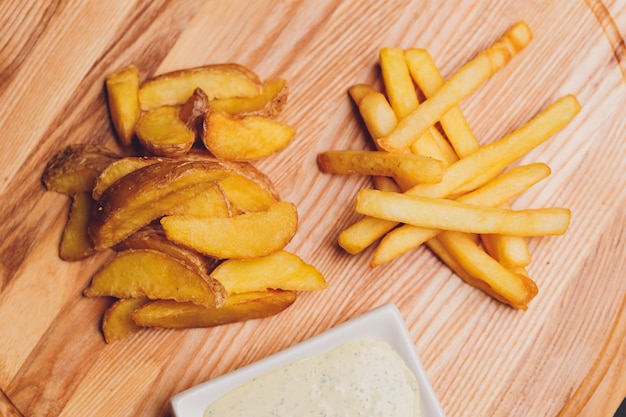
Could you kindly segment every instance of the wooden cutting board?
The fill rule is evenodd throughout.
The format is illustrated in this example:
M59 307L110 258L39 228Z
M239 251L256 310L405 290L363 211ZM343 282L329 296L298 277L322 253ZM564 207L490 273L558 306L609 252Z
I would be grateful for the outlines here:
M626 393L626 118L625 52L626 4L616 0L377 1L273 1L117 1L86 0L79 2L5 0L0 5L0 194L0 414L32 416L168 416L167 401L174 394L293 345L382 304L393 301L400 311L447 416L610 416ZM109 253L103 253L82 262L70 263L58 259L58 242L68 211L68 198L45 190L39 181L46 161L61 148L72 143L101 143L116 149L104 99L103 80L107 73L133 62L144 78L169 70L217 62L237 62L253 68L263 79L279 76L288 79L291 97L281 119L297 127L298 135L288 149L257 163L274 181L283 199L298 204L300 229L288 248L321 270L330 284L324 292L302 294L292 307L273 318L213 328L179 331L149 330L107 346L100 332L100 318L110 301L85 298L80 294ZM427 250L420 248L387 265L369 269L372 248L357 256L348 255L335 244L338 233L358 218L352 209L357 190L372 186L366 178L325 175L318 171L315 154L326 149L367 149L370 141L346 92L350 85L366 82L380 87L378 52L382 46L427 48L446 78L519 20L526 20L535 34L530 46L461 105L480 143L488 143L517 128L560 96L576 94L583 109L571 124L520 162L545 162L553 169L550 177L514 201L513 207L569 207L574 216L565 236L528 239L534 259L528 270L540 289L526 312L512 310L464 284Z

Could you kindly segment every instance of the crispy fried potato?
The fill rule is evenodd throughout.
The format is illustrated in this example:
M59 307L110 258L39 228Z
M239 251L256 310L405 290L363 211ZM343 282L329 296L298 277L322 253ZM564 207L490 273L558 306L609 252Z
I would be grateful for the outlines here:
M254 115L231 115L222 111L212 110L207 113L205 118L206 132L203 141L206 148L217 158L236 161L244 161L257 160L270 155L285 148L291 141L296 133L295 129L288 125L267 117Z
M209 307L218 307L223 304L226 294L224 287L216 280L207 281L195 271L180 261L164 253L150 249L131 249L119 253L94 276L89 287L84 290L84 295L88 297L110 296L120 298L130 298L169 299L181 302L190 302Z
M177 244L167 239L163 230L158 224L151 224L137 231L115 246L114 249L119 252L132 249L150 249L158 251L175 258L194 270L204 278L208 276L218 263L217 259L205 256L189 248ZM206 280L211 282L211 279Z
M518 309L527 309L528 303L537 295L538 290L535 282L527 276L510 271L492 258L463 233L446 231L440 234L437 238L442 245L459 264L474 280L466 282L484 291L498 300Z
M98 203L90 224L89 233L96 249L104 249L115 245L142 227L169 212L176 206L213 187L215 182L227 177L228 172L221 164L210 161L187 161L165 160L138 169L124 176L105 190Z
M396 48L382 48L379 52L379 59L383 81L389 102L399 120L407 116L418 107L419 103L416 91L405 60L403 50Z
M259 95L261 91L261 82L258 75L242 65L229 63L203 66L175 71L157 76L145 82L140 88L139 97L141 109L145 111L158 107L169 105L183 105L193 93L196 88L202 89L211 100L216 99L236 97L250 97Z
M180 109L179 114L180 121L183 121L188 128L195 133L196 140L201 141L205 134L206 130L205 119L205 115L209 107L209 99L205 92L201 88L196 88L192 95Z
M306 263L295 254L285 251L279 251L270 255L252 259L228 259L224 261L211 273L211 277L217 280L225 287L228 294L243 293L254 291L264 291L268 289L275 289L297 291L321 290L327 288L327 283L321 273L313 266Z
M280 196L270 178L261 171L248 162L223 161L226 167L231 170L230 175L224 179L219 183L233 209L241 213L247 213L267 210L271 205L280 200Z
M108 344L112 343L132 335L141 330L143 328L136 324L132 318L132 313L136 310L150 301L148 298L131 298L127 299L120 299L108 308L104 314L102 324L102 330L105 341Z
M433 96L444 84L444 80L428 51L421 49L410 49L403 52L412 78L419 88L427 98ZM457 155L462 158L467 156L475 151L479 148L479 143L468 124L458 104L449 110L440 118L440 124Z
M281 201L275 203L265 211L250 213L246 213L227 218L192 217L186 216L166 216L161 219L161 223L168 238L175 242L192 248L206 255L222 259L229 258L252 258L269 255L284 248L287 243L291 241L297 230L298 224L298 214L294 204Z
M219 182L215 182L214 186L175 207L166 214L169 215L182 215L204 217L229 217L234 213L229 200Z
M124 176L140 168L163 160L162 158L154 157L125 157L114 161L107 165L98 176L95 181L92 192L92 198L95 200L99 200L103 192L112 184Z
M108 104L111 120L119 140L121 144L127 146L131 144L133 138L135 126L141 114L139 102L139 72L135 66L131 65L127 67L108 75L105 82L108 96Z
M559 130L566 126L580 111L580 104L574 95L568 95L559 99L520 128L501 139L484 146L467 157L461 159L447 168L442 181L438 183L425 183L419 184L406 191L406 195L414 195L439 198L447 197L455 193L462 194L475 189L497 176L502 170L551 137ZM397 222L365 217L343 231L339 237L339 245L353 255L363 250L396 226Z
M133 313L133 319L138 325L148 327L173 328L188 328L211 327L249 320L269 317L279 313L291 305L296 299L296 293L292 291L264 291L262 292L253 292L229 295L224 304L220 308L206 307L191 303L182 303L169 300L158 300L145 305Z
M84 259L92 255L95 251L88 233L88 226L93 208L94 202L88 192L81 192L72 195L72 202L69 213L68 219L61 238L59 250L59 257L66 261L76 261Z
M70 145L58 152L50 159L45 168L42 176L42 180L47 190L71 195L77 193L91 191L94 185L96 178L107 165L119 158L120 156L102 146L87 144L81 144L79 145Z
M318 164L322 172L336 174L354 174L400 178L415 184L419 182L439 182L443 177L444 167L442 161L413 154L395 154L377 151L343 150L320 152L317 157Z
M286 104L288 96L288 89L286 80L280 78L276 78L263 83L260 95L249 97L236 97L220 99L216 99L210 102L211 109L225 112L233 115L240 114L245 114L256 115L273 118L277 116L282 111Z
M547 208L516 210L508 210L492 207L476 206L446 199L415 196L376 190L362 190L357 194L356 211L365 215L427 228L472 233L503 234L519 236L533 236L560 235L566 232L569 224L571 214L569 209L561 208Z
M427 130L433 126L444 114L473 92L485 81L503 67L529 43L532 38L532 34L525 22L519 22L511 28L496 42L479 54L445 82L437 92L425 101L409 115L400 121L392 133L378 140L379 146L386 151L399 153L406 149Z
M151 110L144 113L137 122L135 133L140 143L147 151L156 156L173 157L178 157L187 154L196 140L196 133L192 130L180 119L179 114L180 110L176 107L172 106L163 106Z
M530 252L525 240L523 236L517 236L497 234L486 234L481 236L482 243L487 253L503 265L509 269L513 269L527 266L531 263L532 259Z
M520 194L550 174L550 168L541 162L527 165L515 167L504 173L482 187L472 192L459 197L456 201L474 205L494 207ZM392 260L436 236L440 231L436 229L423 228L405 224L392 230L384 236L374 253L370 266L377 266Z

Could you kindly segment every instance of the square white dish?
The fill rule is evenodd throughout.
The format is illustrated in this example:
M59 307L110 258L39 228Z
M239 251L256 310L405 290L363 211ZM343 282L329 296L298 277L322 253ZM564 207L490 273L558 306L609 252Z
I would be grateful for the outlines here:
M338 346L353 340L367 338L385 341L402 357L417 379L421 394L422 417L445 417L443 410L428 379L426 372L417 355L413 344L400 312L393 303L388 303L332 328L325 332L247 366L203 383L182 392L171 398L170 407L173 417L201 417L208 405L241 384L287 364L326 352Z

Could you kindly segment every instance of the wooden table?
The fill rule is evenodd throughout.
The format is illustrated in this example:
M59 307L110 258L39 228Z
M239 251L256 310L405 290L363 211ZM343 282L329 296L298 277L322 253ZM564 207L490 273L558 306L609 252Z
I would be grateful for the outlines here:
M164 416L170 396L198 383L234 370L306 339L384 303L394 302L400 310L447 416L611 416L626 393L626 110L625 55L626 3L617 0L397 1L276 1L272 0L190 1L5 1L0 4L0 196L0 410L2 415L47 416ZM103 80L107 73L133 62L144 78L168 70L210 63L235 61L253 68L262 78L285 77L291 86L287 110L279 117L299 130L289 149L256 164L273 179L283 199L298 204L301 227L288 248L319 268L330 283L324 292L302 294L293 306L274 318L213 328L179 331L149 330L109 346L104 343L99 325L109 301L84 298L80 295L109 252L75 263L61 262L56 251L68 208L67 197L44 190L39 179L46 161L60 148L73 143L102 143L115 148L104 97ZM367 178L331 176L318 172L315 154L326 149L367 149L370 141L347 94L347 87L365 81L379 86L378 51L383 46L428 48L446 78L520 19L527 21L535 38L521 54L461 105L480 143L488 143L513 130L562 95L575 93L583 109L571 124L520 162L548 162L553 175L513 202L513 207L569 207L574 217L565 236L528 239L534 261L528 269L540 290L527 311L514 311L466 285L429 252L420 248L385 266L369 269L370 249L358 256L348 255L335 244L338 233L357 218L351 207L358 189L371 186Z

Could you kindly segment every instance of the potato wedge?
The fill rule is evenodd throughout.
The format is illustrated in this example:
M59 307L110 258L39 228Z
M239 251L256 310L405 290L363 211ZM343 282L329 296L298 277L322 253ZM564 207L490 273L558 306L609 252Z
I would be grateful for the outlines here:
M305 291L320 290L327 287L327 283L321 273L313 266L306 263L295 254L285 251L279 251L270 255L252 259L228 259L224 261L211 273L211 277L217 280L225 287L228 294L242 293L254 291L264 291L268 289L275 289L297 291Z
M204 217L230 217L233 211L229 200L219 182L215 182L214 186L175 207L166 214L169 215L182 215Z
M182 303L169 300L158 300L145 305L133 313L133 319L138 325L148 327L173 328L188 328L211 327L254 319L265 318L279 313L291 305L296 300L297 294L292 291L265 291L263 292L253 292L229 295L223 305L218 308L201 306L193 303Z
M119 140L122 145L129 146L132 142L135 126L141 114L139 99L139 72L135 66L131 65L127 67L108 75L105 82L107 92L108 104L111 120Z
M89 229L89 233L96 249L104 249L115 245L142 227L169 212L176 206L213 187L215 182L227 177L228 172L221 164L209 161L183 161L169 160L155 163L138 169L124 176L105 190L96 207Z
M444 164L439 160L412 154L395 154L379 151L343 150L321 152L317 155L317 161L320 169L325 173L338 174L355 174L375 176L385 176L403 179L414 184L421 182L439 182L443 178Z
M202 89L211 100L218 98L245 97L250 97L259 95L261 91L261 82L258 75L242 65L231 63L204 66L175 71L157 76L147 81L140 87L139 98L141 109L147 111L157 107L169 105L183 105L193 93L196 88Z
M242 213L254 212L267 210L271 205L280 200L280 196L270 178L261 171L248 162L223 161L226 167L231 170L230 175L224 179L220 181L220 185L234 209Z
M132 249L150 249L158 251L175 258L194 270L209 282L213 279L206 279L218 263L217 259L205 256L193 250L175 243L167 239L163 230L158 224L151 224L137 231L115 246L114 249L119 252Z
M263 83L260 95L249 97L236 97L221 99L216 99L210 102L211 109L225 112L232 115L241 114L256 115L273 118L277 116L282 111L286 104L288 95L287 81L281 78L276 78Z
M548 208L513 210L473 205L450 200L443 198L433 198L408 195L397 193L374 190L361 190L357 196L356 209L358 213L387 220L404 223L426 228L473 233L502 234L520 236L533 236L560 235L566 232L569 225L571 213L569 209L561 208Z
M114 161L105 167L95 181L92 192L92 198L95 200L99 200L103 192L112 184L124 176L140 168L164 160L157 157L125 157Z
M121 157L103 146L87 144L81 144L79 145L69 145L54 155L48 162L44 170L42 177L42 181L48 190L71 195L77 193L82 192L91 191L94 185L96 178L105 167L112 162Z
M136 310L150 301L148 298L131 298L129 299L120 299L108 308L104 314L102 324L102 331L106 343L109 344L125 338L140 331L143 328L136 324L132 318L132 313Z
M166 216L161 219L161 223L168 238L175 242L192 248L201 253L221 259L232 258L252 258L269 255L284 248L296 233L298 225L298 214L294 204L281 201L275 203L265 211L250 213L246 213L227 218L192 217L186 216Z
M207 113L205 119L206 133L202 141L209 152L218 158L236 161L244 161L257 160L268 156L286 147L296 134L296 130L288 125L267 117L254 115L231 115L222 111L212 110Z
M120 298L130 298L169 299L181 302L190 302L209 307L217 307L223 304L226 294L224 287L216 280L207 281L196 272L180 261L164 253L150 249L131 249L119 253L98 272L93 277L90 285L84 291L84 295L88 297L110 296Z
M66 261L77 261L85 259L94 253L95 251L88 233L88 226L93 208L95 203L88 192L81 192L73 195L67 223L63 231L60 243L59 252L59 257Z
M209 99L205 92L201 88L196 88L191 96L179 110L179 118L189 129L195 133L195 137L197 141L201 141L205 134L206 130L205 119L205 115L209 107Z
M135 132L140 143L147 151L156 156L173 157L178 157L184 155L189 152L196 139L196 133L183 122L179 116L180 111L177 107L171 106L163 106L151 110L144 113L139 119L136 126Z

